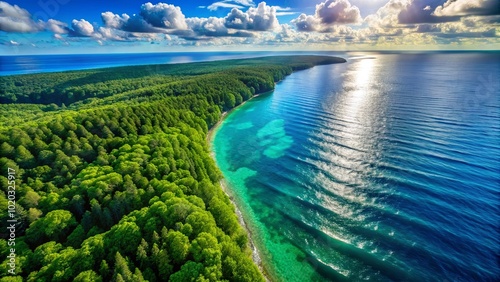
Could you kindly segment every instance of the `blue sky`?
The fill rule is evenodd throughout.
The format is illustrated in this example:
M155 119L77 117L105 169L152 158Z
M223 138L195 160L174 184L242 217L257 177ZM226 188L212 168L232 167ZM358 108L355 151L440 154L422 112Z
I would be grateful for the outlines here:
M88 53L135 52L263 50L370 50L500 49L500 7L497 0L325 0L312 1L302 0L257 2L252 0L188 1L171 0L163 2L153 2L133 0L122 1L67 0L13 1L0 1L0 54Z

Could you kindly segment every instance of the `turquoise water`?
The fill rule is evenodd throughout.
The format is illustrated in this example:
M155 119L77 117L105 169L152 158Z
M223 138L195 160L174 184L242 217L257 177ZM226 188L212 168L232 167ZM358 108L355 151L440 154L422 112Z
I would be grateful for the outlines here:
M500 248L499 232L500 140L500 53L407 54L351 54L348 63L317 67L292 74L277 85L275 92L254 98L229 115L215 133L212 148L232 194L244 215L269 271L283 281L360 281L494 281L500 278L498 259Z

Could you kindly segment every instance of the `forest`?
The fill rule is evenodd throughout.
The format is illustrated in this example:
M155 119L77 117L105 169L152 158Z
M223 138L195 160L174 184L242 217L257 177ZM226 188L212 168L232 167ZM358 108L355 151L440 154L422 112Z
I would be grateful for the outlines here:
M0 195L0 261L0 281L264 281L264 277L252 260L246 232L240 225L232 204L219 185L221 174L210 156L206 136L209 129L221 119L222 113L235 107L257 94L273 90L276 82L295 71L319 65L346 62L340 58L320 56L279 56L248 59L165 65L153 65L9 76L0 77L0 181L2 189ZM9 240L8 227L15 224L15 240ZM15 270L9 266L11 250L15 249Z

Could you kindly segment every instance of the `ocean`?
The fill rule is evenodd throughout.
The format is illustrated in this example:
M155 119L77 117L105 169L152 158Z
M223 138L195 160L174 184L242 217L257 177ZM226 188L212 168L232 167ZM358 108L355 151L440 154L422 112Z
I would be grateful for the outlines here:
M349 53L348 63L322 66L294 73L278 84L274 92L256 97L231 113L216 130L212 143L212 149L232 196L241 210L269 273L281 281L499 281L500 277L499 259L500 249L500 81L500 52L479 53Z
M163 64L184 63L192 62L247 58L273 55L274 54L284 55L301 54L345 54L341 52L331 53L333 52L262 52L180 52L158 53L128 53L106 54L71 54L49 55L26 55L0 56L0 76L25 74L47 72L53 72L79 70L101 68L125 66L138 65Z
M500 52L365 53L359 52L312 52L316 54L341 56L348 59L348 63L316 67L294 73L278 84L274 92L256 97L231 113L215 132L212 147L217 163L223 173L229 191L241 210L269 274L283 281L496 281L500 278L498 259L500 252L500 92ZM164 53L24 56L0 56L0 75L63 71L120 66L203 61L271 55L291 55L297 52L264 53L213 52L209 53Z

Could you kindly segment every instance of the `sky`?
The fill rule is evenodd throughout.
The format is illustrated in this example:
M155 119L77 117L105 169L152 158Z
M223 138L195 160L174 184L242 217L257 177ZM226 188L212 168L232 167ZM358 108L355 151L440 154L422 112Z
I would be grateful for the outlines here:
M259 2L251 0L213 0L209 1L167 0L163 2L149 2L142 0L105 1L99 0L43 0L33 1L12 0L0 2L0 55L72 53L115 53L203 51L279 51L314 50L338 51L383 50L500 50L500 0L298 0L282 1L270 0Z

